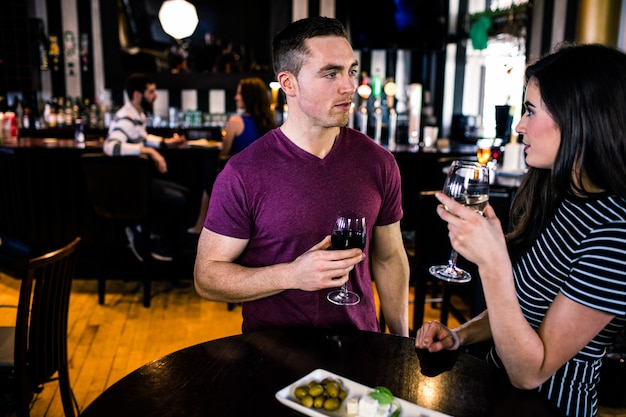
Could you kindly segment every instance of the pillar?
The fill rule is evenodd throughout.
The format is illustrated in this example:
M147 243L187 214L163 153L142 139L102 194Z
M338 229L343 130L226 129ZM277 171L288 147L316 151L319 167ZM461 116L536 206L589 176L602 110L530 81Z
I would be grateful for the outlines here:
M619 30L619 21L621 13L621 0L605 0L601 1L593 0L581 0L579 6L578 21L576 39L577 43L598 43L613 47L617 47L618 34Z

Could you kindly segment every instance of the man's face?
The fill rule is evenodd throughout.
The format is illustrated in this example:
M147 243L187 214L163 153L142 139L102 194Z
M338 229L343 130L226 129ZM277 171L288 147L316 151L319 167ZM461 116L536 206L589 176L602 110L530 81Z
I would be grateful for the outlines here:
M309 53L297 77L297 90L295 100L303 113L307 115L313 124L325 127L344 126L348 121L349 111L355 89L355 78L358 73L358 65L353 50L347 40L341 37L328 36L312 38L306 40Z
M142 95L141 102L141 106L144 112L149 113L153 113L153 106L155 101L157 97L156 88L156 84L148 84L146 89Z

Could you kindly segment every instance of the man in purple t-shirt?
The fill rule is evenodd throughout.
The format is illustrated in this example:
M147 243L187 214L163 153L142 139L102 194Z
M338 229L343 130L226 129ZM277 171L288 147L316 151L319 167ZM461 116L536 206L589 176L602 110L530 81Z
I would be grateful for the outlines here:
M230 160L215 182L203 230L200 236L194 274L196 290L203 298L228 302L243 302L243 331L280 327L346 327L379 331L371 279L375 280L385 318L392 333L408 336L408 262L402 241L399 223L402 216L399 170L392 155L360 132L345 127L354 91L358 65L344 28L337 19L313 17L294 22L275 37L273 45L274 69L288 104L289 116L282 126L269 132ZM367 242L364 249L329 250L331 230L338 212L345 210L360 211L366 216ZM351 306L338 306L328 301L326 295L347 281L350 289L361 295L361 302Z

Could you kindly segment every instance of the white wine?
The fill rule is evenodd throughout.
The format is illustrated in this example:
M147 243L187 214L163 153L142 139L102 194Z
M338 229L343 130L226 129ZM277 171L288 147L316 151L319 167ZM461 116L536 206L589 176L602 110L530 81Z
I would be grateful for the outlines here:
M489 198L488 194L479 194L481 195L468 196L464 199L466 200L461 202L467 207L474 211L482 213L486 206L488 202Z

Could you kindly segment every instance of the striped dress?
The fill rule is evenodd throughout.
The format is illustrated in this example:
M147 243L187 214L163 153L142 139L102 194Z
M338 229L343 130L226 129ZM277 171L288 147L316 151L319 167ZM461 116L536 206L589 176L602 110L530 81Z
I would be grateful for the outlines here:
M514 264L514 275L517 292L523 314L533 328L537 329L558 292L581 304L616 316L603 330L537 390L555 404L568 416L590 417L596 415L598 410L598 396L597 392L602 358L620 330L626 325L626 199L614 196L607 196L597 199L566 200L561 203L553 220L527 253ZM502 366L493 348L487 358L496 365Z

